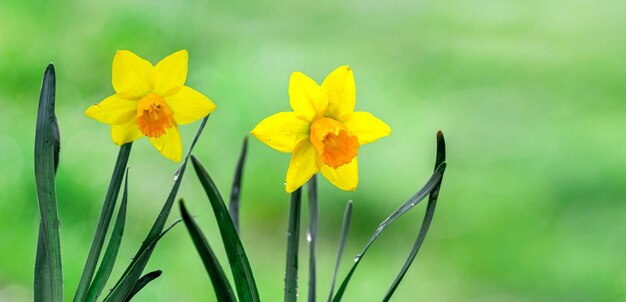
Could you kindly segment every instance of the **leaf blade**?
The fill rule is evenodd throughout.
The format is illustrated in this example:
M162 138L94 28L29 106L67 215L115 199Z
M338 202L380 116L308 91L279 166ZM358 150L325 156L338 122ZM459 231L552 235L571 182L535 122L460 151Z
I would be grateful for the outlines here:
M179 204L180 206L181 216L204 265L213 285L217 301L236 301L235 295L231 286L217 258L205 237L200 229L185 207L183 200L180 200Z
M132 262L126 278L122 280L104 300L105 301L127 301L135 288L140 278L141 274L155 247L159 240L182 220L177 219L167 228L149 243L147 245L145 249L143 249L136 259L137 261Z
M413 247L402 268L385 295L382 301L389 301L410 267L424 241L434 216L436 205L438 199L442 181L442 178L429 195L429 198L425 215L416 240ZM440 130L437 134L437 154L435 164L435 168L445 162L446 158L445 144L445 140L442 132Z
M209 115L202 120L202 121L191 144L190 148L180 168L176 171L174 184L158 216L148 234L146 238L120 278L116 283L105 299L105 301L110 301L111 298L114 301L120 301L127 297L134 285L138 280L149 259L154 248L151 244L157 237L161 236L164 227L174 202L177 193L183 178L186 166L193 150L207 122ZM142 258L139 257L144 254L147 255Z
M51 280L49 277L50 273L50 269L49 264L47 260L47 254L46 250L42 224L40 222L39 226L38 239L37 247L35 269L34 276L34 301L53 301L52 295L52 291L51 287L52 285Z
M259 296L254 276L241 241L232 221L230 215L216 186L203 166L195 156L191 156L193 166L200 181L208 197L218 224L219 229L229 262L237 291L237 295L240 301L248 302L249 301L259 301Z
M359 254L355 258L353 265L348 274L344 279L333 299L336 302L340 301L354 272L358 266L361 260L373 243L386 228L397 219L416 205L427 196L428 196L433 189L437 186L442 177L446 167L446 163L444 162L439 165L424 186L382 222Z
M128 296L125 301L129 301L142 289L149 283L162 275L162 271L161 270L157 270L148 273L140 278L135 285Z
M85 301L98 263L113 214L128 161L132 147L132 142L123 145L120 147L109 185L104 200L90 249L80 279L73 301L78 302Z
M239 221L240 202L241 194L241 186L243 175L243 170L247 154L248 138L246 135L243 142L242 148L238 162L236 168L232 186L231 191L229 206L229 212L234 225L238 233L240 232Z
M40 231L39 235L36 261L34 289L36 298L40 298L44 301L63 301L63 283L59 220L57 210L55 183L55 177L58 160L60 143L58 133L58 125L56 124L55 107L56 77L53 64L49 64L44 73L39 101L36 125L34 157L35 178L40 217Z
M331 301L333 296L336 280L337 274L340 266L341 260L347 239L352 213L352 201L348 201L344 213L338 248L335 267L332 279L331 286L327 300L329 302Z
M96 301L102 292L109 278L114 266L119 250L123 236L127 210L128 188L128 169L127 167L122 199L114 227L111 234L107 248L103 257L99 268L90 286L86 297L86 301Z

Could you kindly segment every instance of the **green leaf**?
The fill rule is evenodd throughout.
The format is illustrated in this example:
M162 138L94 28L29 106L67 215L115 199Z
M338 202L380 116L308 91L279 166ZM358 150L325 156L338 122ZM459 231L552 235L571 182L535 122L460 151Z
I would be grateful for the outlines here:
M301 198L301 192L302 188L299 188L291 194L291 202L287 235L287 252L286 259L285 278L284 301L289 302L293 302L297 301L297 289L298 267L299 234L300 230Z
M253 301L255 302L259 301L259 296L252 271L244 249L237 232L231 219L229 213L217 188L207 172L196 157L191 157L194 168L201 183L207 194L215 216L232 272L239 300L243 302Z
M86 301L96 301L98 297L99 297L107 282L113 269L120 246L124 230L127 209L128 189L128 169L126 169L126 174L122 199L114 227L106 250L98 270L90 287L87 296Z
M216 295L217 301L237 301L232 288L217 258L205 237L198 226L185 207L183 200L180 200L180 209L182 218L210 278Z
M174 178L174 184L156 220L144 241L126 269L111 291L104 300L107 301L122 301L127 297L142 273L149 260L155 246L151 243L156 243L155 239L162 234L162 231L169 215L184 175L185 169L192 151L196 144L208 119L208 115L202 121L191 144L190 148L181 166L176 172Z
M245 137L242 145L242 149L240 155L237 165L232 185L230 198L229 209L230 215L233 222L234 226L239 234L239 213L240 203L241 185L243 173L243 169L247 153L248 137Z
M308 199L309 207L309 226L307 232L307 241L309 244L309 272L308 295L308 302L316 302L316 257L315 255L317 234L319 215L318 204L317 181L316 175L313 175L307 184Z
M57 210L55 186L55 174L58 161L60 141L58 128L55 115L55 92L56 80L54 66L49 63L44 74L39 103L36 126L34 159L36 187L40 214L40 225L35 269L34 294L36 301L63 301L63 285L59 222Z
M105 299L104 301L128 301L134 290L136 292L142 288L136 289L137 284L139 284L140 276L154 249L159 240L182 220L177 219L167 228L150 242L147 245L136 258L136 261L131 262L127 277L123 279Z
M344 213L342 225L339 242L338 249L337 257L329 294L327 301L331 302L333 295L336 281L336 277L339 269L343 252L347 238L348 233L351 219L352 211L352 201L349 201L346 206Z
M53 301L52 294L50 272L50 268L45 247L45 241L43 233L43 227L41 223L39 225L38 239L36 257L34 280L34 301Z
M442 180L440 180L437 186L432 191L429 196L426 212L419 232L417 238L411 251L401 270L384 297L382 301L389 301L411 265L419 250L426 236L433 218L438 198ZM435 164L435 168L445 162L446 155L445 148L445 140L441 131L437 132L437 154Z
M162 272L161 270L157 270L149 273L141 277L137 282L127 298L126 298L125 302L129 301L142 289L150 282L161 276Z
M384 230L398 218L411 209L432 192L435 187L439 184L446 167L446 163L444 162L439 165L433 174L422 188L388 217L382 222L367 243L361 252L355 256L353 265L348 274L343 281L333 300L337 302L340 301L353 274L369 248Z
M89 252L73 301L78 302L86 301L88 291L96 269L113 214L118 197L125 170L127 166L128 159L132 148L132 142L123 145L120 147L117 158L105 197L96 229Z

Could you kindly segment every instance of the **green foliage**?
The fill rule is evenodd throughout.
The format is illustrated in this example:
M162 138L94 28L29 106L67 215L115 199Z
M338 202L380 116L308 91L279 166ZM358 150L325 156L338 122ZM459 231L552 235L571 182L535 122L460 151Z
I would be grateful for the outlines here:
M398 276L385 296L384 300L387 301L391 296L407 270L424 240L434 213L435 206L444 172L446 168L445 157L445 145L442 132L437 132L437 153L434 173L422 188L381 223L376 230L360 253L355 256L353 265L338 290L333 299L334 302L339 302L342 298L354 272L375 240L379 237L382 232L401 216L416 206L421 200L430 195L429 204L423 224L414 247L409 256L401 272Z
M127 164L133 143L129 143L120 147L118 155L106 195L103 203L102 208L90 250L77 289L73 302L78 302L85 301L88 294L94 273L96 269L108 229L112 218L125 170L127 169ZM107 258L107 262L101 263L102 276L102 280L99 278L94 288L92 299L96 299L102 289L97 288L103 286L108 278L106 271L112 269L115 259L114 251L116 248L111 245L111 252L108 256L113 258ZM124 222L120 221L122 229ZM121 240L121 233L120 236L119 240Z
M395 292L398 286L403 279L405 275L416 256L426 236L432 221L443 178L443 170L442 172L441 178L437 184L430 193L426 211L421 227L414 245L400 272L385 295L382 301L388 301ZM445 140L442 132L440 130L437 134L437 151L435 163L435 171L436 173L438 168L445 163L446 156L445 145Z
M195 246L204 264L206 270L210 277L217 300L221 302L232 301L237 301L232 288L217 258L205 237L202 233L199 227L189 213L184 205L183 200L180 200L180 209L182 218L185 224Z
M161 276L162 272L162 271L158 270L157 271L153 271L148 273L140 278L135 285L124 302L130 301L134 296L150 282Z
M63 301L63 280L60 237L60 224L57 212L55 177L59 159L60 137L55 114L55 105L56 79L54 67L51 63L45 70L40 96L35 137L35 176L40 218L39 235L35 268L34 293L35 301Z
M228 209L224 203L220 193L212 179L196 157L192 155L192 163L199 179L208 197L215 216L231 269L239 300L243 302L254 301L259 301L259 296L253 273L241 241L229 214Z
M174 227L180 222L180 219L173 222L173 223L154 238L144 247L139 250L137 257L133 259L128 267L126 272L120 279L116 285L104 300L105 301L127 301L146 285L150 281L156 278L153 273L142 277L141 274L143 269L147 263L158 241Z
M327 301L330 302L333 297L336 279L341 262L341 260L347 239L351 219L352 215L352 203L350 200L346 205L344 212L340 234L337 255L332 278L331 284Z
M172 224L169 228L163 231L164 226L167 220L182 181L187 163L192 152L206 124L208 116L203 119L197 131L188 153L179 169L176 173L174 184L164 204L162 209L149 232L135 256L104 301L123 301L129 299L130 294L134 295L139 290L136 286L141 277L141 275L151 256L156 244L176 223Z
M241 194L241 190L243 174L243 170L247 153L248 145L248 137L245 137L243 141L241 152L239 158L233 179L233 183L231 188L231 192L229 206L229 212L234 225L238 233L239 231L239 213Z
M124 186L124 191L115 224L110 237L108 245L98 270L90 286L87 294L86 301L96 301L100 295L106 284L113 269L121 243L124 230L127 209L128 191L128 170L127 168Z

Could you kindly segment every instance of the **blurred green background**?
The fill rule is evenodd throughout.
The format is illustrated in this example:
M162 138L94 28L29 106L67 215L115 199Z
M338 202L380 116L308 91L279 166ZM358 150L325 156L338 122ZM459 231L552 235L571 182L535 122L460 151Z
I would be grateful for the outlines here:
M437 1L171 1L62 1L4 0L0 6L0 301L31 301L38 216L33 173L33 146L36 109L42 74L48 61L57 67L57 110L62 136L62 151L57 183L62 232L66 297L74 293L89 247L118 148L110 141L109 128L84 116L84 109L112 94L111 63L116 50L129 49L154 63L180 48L190 50L188 85L206 93L218 106L195 150L226 196L243 137L263 118L276 112L289 110L287 89L290 72L301 71L320 82L334 68L348 63L354 69L357 86L357 109L371 112L392 126L393 135L360 150L360 185L356 192L341 192L320 178L321 211L318 292L324 298L329 288L343 209L347 200L354 200L353 224L340 276L345 276L349 263L381 220L421 186L433 169L436 130L444 130L448 143L448 168L431 232L395 297L395 301L624 301L626 294L626 142L623 138L626 122L626 2L621 0ZM280 301L282 294L288 199L283 184L289 157L251 139L242 195L242 235L264 301ZM130 199L128 225L112 280L116 280L147 233L169 191L177 165L161 157L145 139L135 143L130 160ZM214 301L211 284L184 228L179 225L159 245L147 269L163 269L165 274L138 295L135 301ZM377 301L383 296L412 246L424 208L422 204L385 233L373 247L358 270L346 294L346 301ZM188 173L180 193L226 264L211 208L194 174ZM306 293L306 244L302 243L300 297ZM185 150L197 128L197 123L182 128ZM180 216L176 207L170 219Z

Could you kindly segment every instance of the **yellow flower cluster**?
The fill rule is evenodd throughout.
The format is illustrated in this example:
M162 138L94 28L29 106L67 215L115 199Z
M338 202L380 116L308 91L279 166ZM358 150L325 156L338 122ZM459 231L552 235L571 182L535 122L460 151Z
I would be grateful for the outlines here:
M358 166L357 157L360 146L374 141L391 133L389 126L368 112L355 112L356 92L353 72L349 66L342 66L333 71L320 85L302 73L294 72L291 76L289 86L290 105L294 112L281 112L264 119L252 130L252 134L267 145L279 151L293 153L286 178L286 190L291 193L304 184L315 174L319 172L338 188L345 190L355 190L358 183ZM113 61L112 81L115 94L88 108L85 113L93 119L111 125L111 135L114 143L121 145L147 136L152 144L163 156L174 161L181 161L182 148L178 125L187 124L204 117L216 109L215 104L201 93L185 85L188 65L188 54L186 50L181 50L165 58L154 66L149 62L128 51L118 51Z

